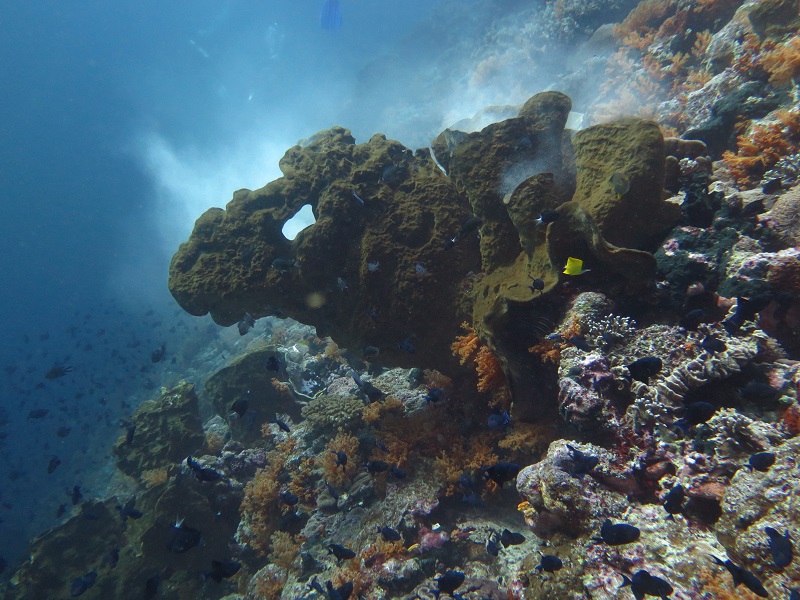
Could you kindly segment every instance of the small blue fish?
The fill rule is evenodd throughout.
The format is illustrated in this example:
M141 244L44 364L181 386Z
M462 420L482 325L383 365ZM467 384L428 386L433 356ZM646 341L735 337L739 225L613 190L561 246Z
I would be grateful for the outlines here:
M504 411L503 413L494 413L488 417L487 421L487 425L489 429L501 429L505 427L510 424L511 420L508 411Z
M442 388L434 387L429 387L425 399L426 403L435 403L445 398L445 393Z
M414 346L410 340L410 337L403 340L397 344L397 350L410 354L414 354L416 350Z

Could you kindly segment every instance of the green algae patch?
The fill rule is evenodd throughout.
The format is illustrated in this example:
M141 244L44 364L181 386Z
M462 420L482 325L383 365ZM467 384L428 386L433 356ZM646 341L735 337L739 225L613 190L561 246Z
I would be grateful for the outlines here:
M117 467L125 474L138 479L143 472L166 467L179 462L202 447L205 440L198 405L198 399L195 393L193 384L182 382L174 388L164 392L159 399L144 402L134 413L130 421L135 429L130 443L125 436L121 437L113 447L113 451L117 458Z

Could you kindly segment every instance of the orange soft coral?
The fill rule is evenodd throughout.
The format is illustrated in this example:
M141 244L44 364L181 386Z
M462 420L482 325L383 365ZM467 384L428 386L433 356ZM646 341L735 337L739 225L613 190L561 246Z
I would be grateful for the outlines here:
M498 361L486 346L481 346L479 349L475 358L476 370L478 377L477 389L482 392L486 392L505 387L506 383L505 377Z
M457 336L455 341L451 345L451 349L454 355L459 357L460 362L463 366L477 351L481 342L475 330L465 322L461 326L467 333L462 336Z
M761 64L765 70L770 74L769 82L775 85L782 86L791 84L794 78L800 76L800 34L798 34L783 43L773 47L764 52L761 58Z
M766 171L771 168L783 157L796 153L800 150L800 109L775 111L772 121L754 125L748 134L743 134L738 137L738 150L736 154L726 151L723 155L723 161L740 186L745 187L752 187L760 181Z
M462 365L469 360L473 360L478 378L477 389L481 392L490 392L505 388L507 383L499 362L494 356L486 345L482 343L474 329L465 322L461 326L468 332L463 336L457 336L456 340L451 346L454 355L458 356Z

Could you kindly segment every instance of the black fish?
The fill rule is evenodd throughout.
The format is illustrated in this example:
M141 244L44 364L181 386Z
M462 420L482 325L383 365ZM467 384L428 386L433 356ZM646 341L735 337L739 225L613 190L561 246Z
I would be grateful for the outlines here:
M736 565L730 560L723 561L714 555L711 555L715 562L720 565L725 567L731 574L734 582L734 587L738 587L738 585L743 584L759 597L767 598L768 594L760 580L752 573Z
M384 396L384 393L370 382L362 380L356 371L351 371L351 376L358 387L367 397L372 402L379 400Z
M353 582L351 581L346 582L337 588L335 588L329 579L326 583L326 593L329 600L348 600L353 592L354 586Z
M769 470L769 469L775 462L776 457L774 453L768 452L761 452L750 456L748 463L749 467L758 471L765 472Z
M81 501L83 496L79 486L75 485L72 490L71 495L71 501L73 506L78 505Z
M292 268L298 266L297 260L293 259L281 257L277 257L279 258L274 259L271 264L272 268L278 271L282 275L288 272Z
M329 494L333 499L338 501L339 497L338 493L335 489L330 483L326 482L326 488Z
M498 545L494 540L494 535L490 534L486 542L486 548L487 552L492 556L496 557L498 556L500 547Z
M689 311L680 321L679 325L688 331L693 331L697 329L705 316L705 310L700 308Z
M157 574L147 579L145 583L145 587L144 596L145 600L149 600L155 597L159 590L161 582L161 574L157 572Z
M375 346L367 345L362 350L362 355L365 361L376 357L379 355L380 349Z
M675 425L685 433L687 433L688 428L708 421L713 416L716 411L716 406L707 402L695 402L686 406L684 414L682 418L675 422Z
M281 370L282 364L281 360L277 356L273 355L266 359L265 365L267 370L272 371L277 373Z
M630 580L627 576L623 575L623 582L620 587L631 586L632 593L637 600L642 600L647 594L665 599L674 592L674 588L666 581L658 577L651 575L646 570L638 570Z
M574 346L580 350L587 352L592 350L592 346L588 343L584 336L576 335L571 337L566 341Z
M231 560L224 561L212 560L211 563L212 567L211 570L203 574L206 579L211 579L219 584L223 580L231 577L238 573L241 568L241 564L237 561Z
M611 546L623 545L637 541L640 536L640 531L637 527L624 523L612 524L611 519L606 519L601 527L601 538L592 538L596 541L601 541Z
M35 409L31 410L28 414L27 419L39 419L44 417L50 412L49 409L45 409L39 408L41 409Z
M769 545L775 567L781 569L787 566L792 562L793 556L793 546L788 530L782 537L777 530L771 527L765 527L764 530L769 538Z
M329 554L333 554L336 558L337 562L342 560L351 559L355 557L355 552L339 544L331 544L327 547Z
M737 305L733 315L722 321L722 325L729 334L734 334L747 321L754 321L757 314L766 308L772 300L772 295L768 294L762 294L750 298L740 297L737 298Z
M405 470L401 468L396 464L393 464L389 470L390 475L398 479L402 479L406 478L407 474Z
M555 221L559 218L560 214L558 211L550 209L544 209L541 214L541 216L537 219L535 221L540 224L546 224L551 223Z
M667 518L674 520L673 515L682 513L683 508L682 507L685 496L684 488L679 484L674 485L665 497L664 504L663 503L664 508L668 514Z
M500 539L501 544L506 548L513 545L519 545L525 542L525 538L521 533L512 532L505 528L502 532Z
M725 351L727 348L726 344L718 338L712 335L706 335L700 344L703 349L712 354Z
M121 518L124 523L129 518L137 520L143 516L143 512L135 508L135 498L133 498L123 505L117 505L116 508L120 513Z
M108 551L107 555L103 558L103 563L108 565L112 569L118 564L120 556L119 555L119 547L115 547Z
M560 570L563 566L563 562L557 556L551 555L543 555L539 566L534 569L539 572L544 571L550 573Z
M159 363L165 358L166 354L166 344L162 343L159 347L151 353L151 363Z
M295 494L290 491L286 490L280 493L279 496L280 502L289 506L296 506L299 502L299 497Z
M426 403L435 403L445 398L445 393L443 389L438 387L429 387L426 394L425 399Z
M187 458L187 464L191 469L198 480L206 482L218 481L222 478L222 474L212 468L203 466L193 459L190 454Z
M348 459L347 454L343 451L331 451L331 454L334 454L336 457L334 461L336 467L341 466L343 471L345 471L346 464Z
M67 437L70 433L71 432L71 428L67 426L62 426L58 428L56 433L58 437L63 438Z
M276 424L282 430L287 433L291 431L289 426L286 422L276 417L269 422Z
M136 425L129 421L124 419L120 419L119 422L120 427L124 427L126 429L125 444L130 445L133 441L136 428Z
M201 531L184 525L182 518L173 525L171 535L167 547L168 550L174 553L184 553L200 544L202 537Z
M249 312L245 312L243 318L237 324L238 329L240 336L243 336L249 332L251 328L253 328L255 324L255 320Z
M483 223L483 219L475 215L470 215L462 224L460 230L457 237L460 239L464 237L470 233L477 230Z
M532 280L529 286L531 292L537 291L541 293L544 290L545 284L544 280L540 278L531 278Z
M406 338L397 344L397 350L410 354L415 354L415 347L411 341L411 338Z
M779 392L772 386L770 384L752 380L739 390L740 395L744 398L751 401L769 401L775 399Z
M235 401L231 406L230 410L235 413L239 416L239 418L243 417L247 411L249 407L249 402L246 397L242 397Z
M47 470L48 474L52 474L61 463L61 460L57 457L59 456L54 456L50 459Z
M367 463L367 469L370 474L375 474L387 471L389 469L389 465L387 462L379 460L372 460Z
M377 532L380 533L384 540L388 542L398 541L402 539L401 533L392 528L387 526L382 527L378 526L377 528Z
M650 378L661 371L663 364L661 358L654 356L648 356L638 359L627 366L632 379L648 384Z
M488 479L490 479L495 482L498 486L502 488L504 483L512 480L516 478L520 470L519 464L500 461L489 467L484 469L484 476Z
M70 584L70 597L78 597L88 590L95 582L97 578L97 572L94 569L81 576L72 580Z
M595 468L599 462L599 458L595 456L586 454L570 445L566 445L573 461L573 466L571 474L581 479Z
M453 596L456 589L464 582L465 576L464 572L447 570L443 575L435 580L437 584L437 590L434 591L434 595L438 598L441 593L444 593Z

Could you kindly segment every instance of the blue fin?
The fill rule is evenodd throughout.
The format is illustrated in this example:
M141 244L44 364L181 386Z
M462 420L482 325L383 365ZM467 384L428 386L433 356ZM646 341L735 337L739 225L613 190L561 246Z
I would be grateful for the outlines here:
M338 0L324 0L320 17L320 26L324 29L339 29L342 23L342 19Z

